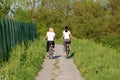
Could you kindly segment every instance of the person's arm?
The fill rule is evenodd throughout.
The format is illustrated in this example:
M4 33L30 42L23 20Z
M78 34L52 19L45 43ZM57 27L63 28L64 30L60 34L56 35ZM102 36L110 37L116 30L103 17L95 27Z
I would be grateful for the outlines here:
M71 31L69 35L70 37L71 40L73 38L71 33Z
M56 38L56 33L54 36L54 41Z
M62 35L62 39L64 39L64 32Z

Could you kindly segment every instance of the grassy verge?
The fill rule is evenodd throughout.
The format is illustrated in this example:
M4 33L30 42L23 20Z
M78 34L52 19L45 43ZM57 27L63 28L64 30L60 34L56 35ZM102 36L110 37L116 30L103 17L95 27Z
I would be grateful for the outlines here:
M63 39L61 38L59 38L55 40L55 44L63 44Z
M83 77L87 80L120 80L120 53L115 50L112 49L108 47L104 47L100 44L97 44L91 41L87 40L82 40L74 39L72 42L72 52L76 53L74 55L74 61L81 73Z
M12 50L10 54L10 58L8 62L4 63L0 69L0 80L34 80L35 76L36 76L38 71L42 68L42 63L44 58L45 52L45 45L43 40L36 40L32 42L30 42L28 43L28 47L27 49L23 43L20 47L20 45L16 45L16 47Z

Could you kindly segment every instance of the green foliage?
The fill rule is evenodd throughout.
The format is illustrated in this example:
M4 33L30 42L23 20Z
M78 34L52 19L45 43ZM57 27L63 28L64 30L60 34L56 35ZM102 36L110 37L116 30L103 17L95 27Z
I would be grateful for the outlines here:
M74 29L77 25L78 28L76 28L76 32L77 30L81 30L77 32L79 32L81 36L89 38L93 38L96 39L99 35L103 34L101 32L105 30L105 24L103 22L105 21L104 17L105 19L105 12L102 6L101 7L99 3L94 3L90 1L85 1L87 2L78 2L74 3L74 14L76 19L74 20L77 22L74 22L75 27L71 27ZM75 33L76 37L77 35L79 39L79 36Z
M1 68L0 66L0 79L3 80L34 80L35 76L36 76L38 71L42 68L42 63L45 55L44 53L45 49L45 45L42 39L40 41L36 39L35 41L31 42L28 43L28 46L30 47L26 48L26 45L25 47L24 43L20 46L21 45L16 45L16 47L12 49L11 53L10 54L11 57L10 57L9 61L3 64Z
M0 0L0 18L2 16L6 16L7 18L8 15L9 10L10 12L10 8L11 4L16 0Z
M101 42L105 45L106 45L117 48L118 47L120 46L119 43L120 45L120 41L117 34L110 33L112 34L108 34L108 35L103 37Z
M69 26L72 33L72 34L78 38L89 38L100 39L99 36L105 34L103 34L106 28L106 25L109 23L106 21L108 18L107 13L99 3L93 3L92 1L88 1L80 2L81 1L75 2L66 2L66 4L63 3L61 4L62 1L55 2L51 1L49 2L50 1L46 2L42 2L45 4L40 7L37 14L38 18L37 20L36 18L36 22L42 26L40 26L38 25L39 28L37 29L40 29L38 33L39 34L40 32L43 36L45 34L45 30L47 30L49 26L55 28L56 33L59 38L61 37L61 34L64 26L68 25ZM46 7L46 5L48 6L50 7ZM66 9L67 11L67 12L65 11ZM54 4L55 3L57 4ZM51 4L53 5L50 5Z
M109 0L108 2L105 0L95 0L98 2L93 2L93 0L57 0L59 1L53 0L41 0L41 4L38 7L38 8L28 10L28 7L24 9L20 8L18 8L16 13L15 15L15 19L24 21L28 21L35 22L37 25L37 33L40 37L40 35L45 36L46 33L49 27L53 27L54 28L58 38L60 38L62 34L62 30L64 29L64 26L68 25L73 35L74 36L78 38L86 38L93 39L98 42L102 41L102 38L107 35L116 33L116 34L119 38L120 41L120 28L119 30L120 9L119 0ZM21 4L22 3L27 4L26 2L22 0ZM106 6L106 10L105 8Z
M3 6L5 7L0 6L0 17L3 16L7 16L7 15L9 11L9 6Z
M119 65L120 57L119 59L120 55L119 52L118 52L115 50L108 47L104 47L100 44L97 44L92 41L86 40L82 40L76 39L72 41L72 50L73 50L75 55L74 56L74 61L77 66L77 67L80 71L83 77L87 80L118 80L120 75L120 63Z
M111 13L112 15L116 15L119 14L120 10L120 4L119 6L120 1L118 0L110 0L110 4L109 5L111 8Z
M16 12L15 18L16 20L20 20L26 22L32 22L32 15L30 10L23 10L20 8L18 8Z

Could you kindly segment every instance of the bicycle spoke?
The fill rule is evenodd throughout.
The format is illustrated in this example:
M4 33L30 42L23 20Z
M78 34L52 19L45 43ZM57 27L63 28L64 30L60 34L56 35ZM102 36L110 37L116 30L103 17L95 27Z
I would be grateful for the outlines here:
M49 50L49 59L52 59L53 55L53 45L50 45Z

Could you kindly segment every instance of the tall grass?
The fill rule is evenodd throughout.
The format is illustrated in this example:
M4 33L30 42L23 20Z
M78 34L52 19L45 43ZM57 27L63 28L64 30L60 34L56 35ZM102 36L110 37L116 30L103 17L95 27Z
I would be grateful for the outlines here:
M120 80L120 54L119 52L115 50L110 48L111 47L104 47L100 44L97 44L92 41L87 40L83 40L75 39L72 41L72 51L76 52L75 53L74 57L74 61L81 73L83 77L85 77L86 80Z
M26 49L26 45L25 47L24 43L21 45L15 45L17 46L13 49L12 50L10 54L10 58L8 62L4 63L0 69L0 80L34 80L34 78L37 74L38 71L42 68L42 64L44 57L45 53L44 55L45 51L45 45L43 41L44 40L36 40L32 42L29 42Z

